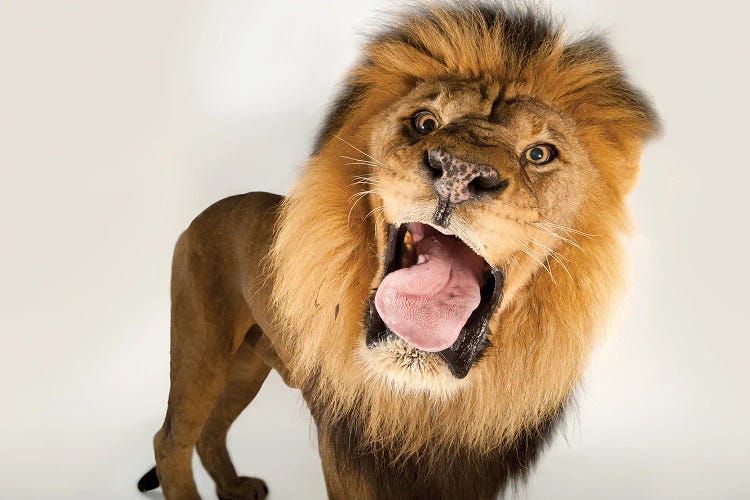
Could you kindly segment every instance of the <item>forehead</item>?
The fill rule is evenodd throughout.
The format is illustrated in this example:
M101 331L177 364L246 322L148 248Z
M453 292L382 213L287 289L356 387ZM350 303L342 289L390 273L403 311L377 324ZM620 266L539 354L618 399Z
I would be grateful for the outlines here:
M442 121L446 123L465 118L481 118L487 122L516 135L526 136L544 134L560 138L570 134L574 128L571 118L536 96L516 93L512 88L490 81L441 80L434 82L424 82L418 85L401 101L400 112L407 113L423 108L438 113Z
M499 86L488 83L473 81L441 80L440 81L419 83L404 99L406 105L413 103L428 103L445 111L457 111L476 112L491 105L499 94Z

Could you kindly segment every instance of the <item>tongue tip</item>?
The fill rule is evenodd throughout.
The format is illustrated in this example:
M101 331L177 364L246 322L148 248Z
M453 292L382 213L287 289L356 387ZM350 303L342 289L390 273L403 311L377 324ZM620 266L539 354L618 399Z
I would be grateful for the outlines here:
M388 286L381 286L377 291L375 297L375 306L381 318L389 330L410 345L423 351L430 352L439 352L448 348L455 343L459 336L466 319L461 312L441 318L433 310L429 315L432 319L427 321L420 315L414 318L410 312L421 309L418 304L411 304L411 308L403 303L402 297ZM425 301L429 304L429 298Z

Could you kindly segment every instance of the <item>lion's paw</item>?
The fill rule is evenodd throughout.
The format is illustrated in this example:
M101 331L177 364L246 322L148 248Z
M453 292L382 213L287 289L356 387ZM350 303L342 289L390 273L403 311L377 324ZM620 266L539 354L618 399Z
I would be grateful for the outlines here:
M220 500L261 500L265 499L268 493L268 488L265 482L259 478L245 477L243 475L235 485L219 490L217 487L217 495Z

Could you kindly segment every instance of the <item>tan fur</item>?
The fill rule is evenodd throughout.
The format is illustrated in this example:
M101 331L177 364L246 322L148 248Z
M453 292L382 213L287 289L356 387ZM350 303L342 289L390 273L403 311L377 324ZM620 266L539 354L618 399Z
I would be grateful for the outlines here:
M421 11L398 24L398 36L377 36L365 49L365 62L351 71L347 81L353 92L348 107L337 111L316 152L278 211L271 195L250 195L214 206L192 224L177 246L173 275L173 357L170 407L164 427L156 437L157 469L168 498L196 496L186 453L209 420L199 452L220 488L237 496L261 493L258 481L236 477L222 440L238 409L216 423L221 401L256 391L271 366L280 371L289 385L303 388L323 436L346 415L360 431L367 451L388 450L391 457L419 457L429 466L457 450L470 449L482 454L503 446L557 412L578 382L621 280L619 235L627 226L624 197L636 181L641 144L656 128L653 112L626 80L607 48L587 39L565 45L561 31L550 31L534 53L525 54L503 21L488 27L477 9L452 6ZM458 206L449 228L506 275L505 297L490 321L491 346L465 379L457 380L436 356L415 350L400 340L368 350L362 325L365 302L382 277L386 223L429 221L436 204L435 194L417 173L418 153L405 146L398 120L423 106L438 110L444 123L490 113L499 94L502 108L492 124L468 122L465 132L484 130L499 141L492 150L473 147L459 135L434 134L434 140L467 158L492 165L512 183L503 197L490 203L468 203ZM564 144L557 170L546 173L517 170L518 148L540 139ZM344 497L353 485L370 488L321 439L321 454L331 497Z

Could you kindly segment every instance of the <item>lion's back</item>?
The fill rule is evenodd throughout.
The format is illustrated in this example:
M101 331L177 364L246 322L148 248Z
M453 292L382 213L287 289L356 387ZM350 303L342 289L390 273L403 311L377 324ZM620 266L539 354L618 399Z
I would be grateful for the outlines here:
M276 194L264 192L251 192L224 198L214 203L201 212L181 235L176 245L173 262L173 277L178 268L189 269L193 272L208 276L221 283L238 283L237 276L240 284L258 280L263 271L264 260L270 249L278 213L283 197Z

